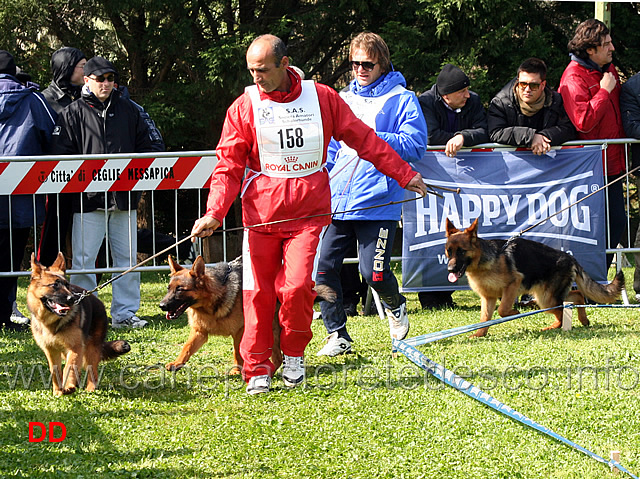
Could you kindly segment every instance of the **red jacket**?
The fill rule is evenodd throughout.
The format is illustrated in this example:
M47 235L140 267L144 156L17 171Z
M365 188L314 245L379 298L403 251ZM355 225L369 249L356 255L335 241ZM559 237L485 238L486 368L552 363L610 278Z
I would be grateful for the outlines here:
M563 73L558 91L562 94L565 109L569 117L576 128L579 139L612 139L624 137L619 101L620 93L620 81L615 67L611 63L607 70L615 76L617 84L613 91L609 93L604 89L600 89L600 82L604 73L580 63L574 59L569 64ZM609 145L607 151L607 175L616 175L625 170L624 145Z
M262 231L294 231L309 226L328 225L331 221L331 199L328 172L324 169L304 177L292 178L277 178L260 175L250 181L242 197L243 211L243 222L246 226L293 218L301 219L255 228ZM245 92L228 109L221 136L216 152L218 161L211 178L206 214L221 222L241 188L246 166L253 171L261 171L252 106L249 95ZM324 144L323 163L326 159L326 148L332 137L338 141L342 140L374 164L379 171L395 179L404 188L416 173L384 140L379 138L373 130L357 119L350 108L333 89L321 84L316 84L323 126ZM260 93L261 97L284 103L297 99L301 93L300 79L293 71L288 70L292 85L290 92ZM301 218L314 215L325 215L312 218Z

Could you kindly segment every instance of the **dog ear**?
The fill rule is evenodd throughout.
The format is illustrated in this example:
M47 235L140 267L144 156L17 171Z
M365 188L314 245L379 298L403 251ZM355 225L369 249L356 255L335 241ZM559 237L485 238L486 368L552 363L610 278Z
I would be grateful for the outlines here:
M455 227L448 217L446 219L446 237L448 237L458 232L459 230L455 228Z
M172 255L168 255L168 263L169 261L170 270L172 274L183 269L185 269L177 263L173 258Z
M191 270L191 274L195 276L203 276L205 273L205 263L203 257L200 255L198 255L193 264Z
M31 264L32 276L40 276L43 268L41 264L34 258L36 258L35 251L31 256Z
M472 238L473 239L477 238L478 220L480 218L476 218L472 224L467 228L466 227L465 232L469 234Z
M54 263L49 267L52 269L56 269L64 273L66 270L66 265L64 256L62 252L59 252Z

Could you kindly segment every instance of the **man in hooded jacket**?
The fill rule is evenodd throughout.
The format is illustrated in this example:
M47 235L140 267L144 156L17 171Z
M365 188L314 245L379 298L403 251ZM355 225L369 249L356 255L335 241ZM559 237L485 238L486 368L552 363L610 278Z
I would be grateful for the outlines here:
M67 106L80 97L82 86L84 82L83 67L87 60L83 52L77 48L69 47L63 47L53 53L51 59L51 69L53 78L50 84L42 93L49 104L58 114ZM59 251L66 252L66 239L71 227L72 213L72 196L68 194L48 194L46 200L46 211L37 254L38 260L44 265L49 266L54 262Z

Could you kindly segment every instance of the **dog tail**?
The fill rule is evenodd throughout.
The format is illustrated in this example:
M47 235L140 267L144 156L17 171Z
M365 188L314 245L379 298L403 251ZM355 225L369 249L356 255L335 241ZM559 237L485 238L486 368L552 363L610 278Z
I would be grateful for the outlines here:
M128 353L131 349L129 343L123 340L115 340L117 341L104 342L102 349L102 355L101 359L106 360L113 359L121 355Z
M606 285L603 285L596 282L586 273L580 265L576 265L576 276L575 280L580 291L589 299L598 303L609 304L615 302L620 296L625 284L623 272L619 271L612 282Z
M326 285L315 285L313 288L317 295L317 300L321 300L333 303L337 300L337 295L336 291L332 288Z

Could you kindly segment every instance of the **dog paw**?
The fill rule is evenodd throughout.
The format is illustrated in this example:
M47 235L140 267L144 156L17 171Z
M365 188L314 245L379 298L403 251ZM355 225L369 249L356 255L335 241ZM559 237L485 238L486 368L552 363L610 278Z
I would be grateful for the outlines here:
M241 374L242 367L236 365L229 370L228 374L233 376Z
M72 394L76 391L76 387L75 386L71 386L62 390L62 394L64 395L68 395Z
M177 371L183 367L184 365L184 363L176 363L172 362L165 365L166 370L172 372Z
M116 353L123 354L127 353L131 351L131 347L127 341L121 340L116 340L118 341L113 341L112 344L113 349Z

